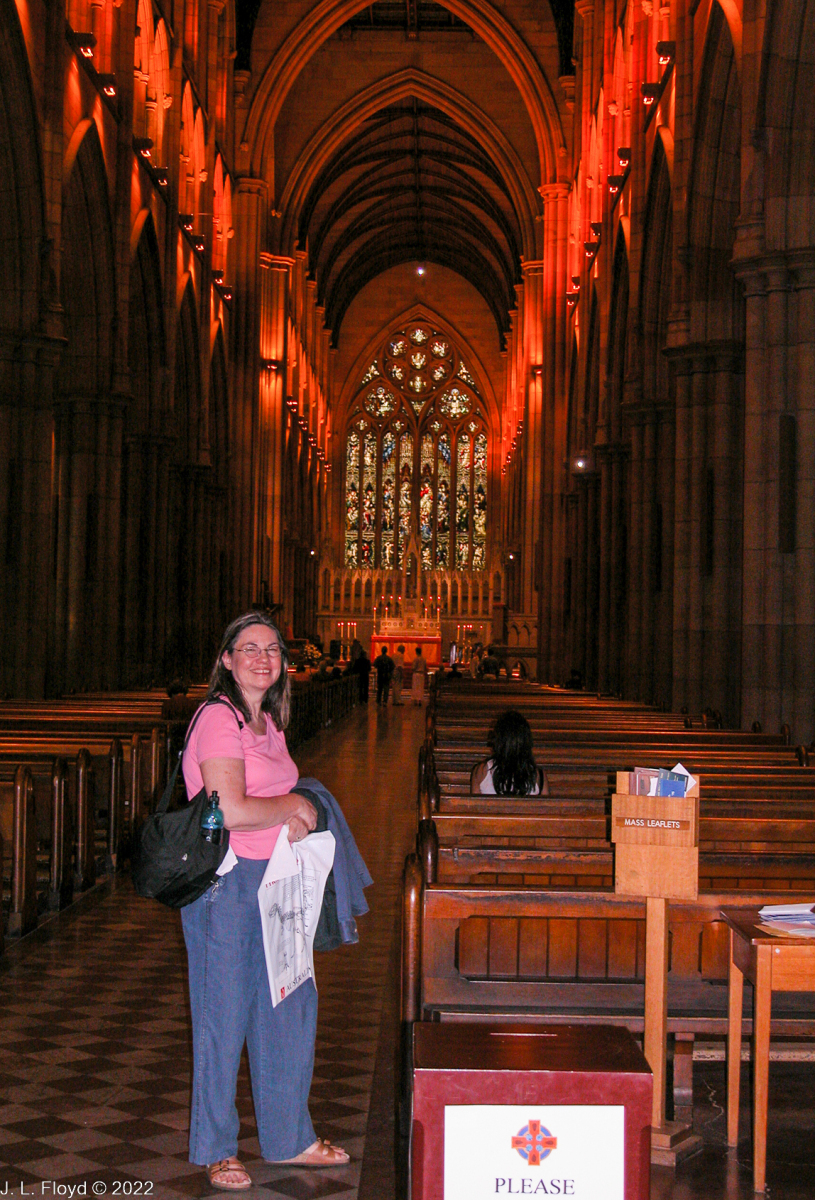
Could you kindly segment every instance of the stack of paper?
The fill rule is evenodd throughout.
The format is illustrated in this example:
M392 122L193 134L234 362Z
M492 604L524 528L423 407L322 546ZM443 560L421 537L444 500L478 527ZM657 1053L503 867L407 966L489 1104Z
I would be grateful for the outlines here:
M664 797L684 797L688 789L697 782L679 762L672 771L638 767L631 774L629 785L631 794Z
M764 926L772 931L793 936L815 937L815 905L806 903L791 903L793 904L765 905L759 912Z

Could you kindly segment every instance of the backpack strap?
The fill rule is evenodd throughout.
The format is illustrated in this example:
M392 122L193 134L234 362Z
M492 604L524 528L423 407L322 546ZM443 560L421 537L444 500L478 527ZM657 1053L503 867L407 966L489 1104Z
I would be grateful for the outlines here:
M194 715L186 733L184 744L178 755L177 761L163 794L156 807L156 813L166 812L173 794L182 759L197 721L206 708L215 704L221 704L229 708L235 717L240 730L244 729L244 724L241 720L234 706L225 698L216 697L203 703Z

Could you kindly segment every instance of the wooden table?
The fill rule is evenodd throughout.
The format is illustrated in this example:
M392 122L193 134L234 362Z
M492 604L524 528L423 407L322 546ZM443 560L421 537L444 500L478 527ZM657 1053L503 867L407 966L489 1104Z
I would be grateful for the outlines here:
M766 932L757 910L722 909L722 916L730 928L730 946L727 1098L728 1145L737 1146L738 1131L743 989L745 975L754 985L753 1050L754 1095L753 1100L753 1152L754 1192L763 1192L765 1188L771 1000L773 992L815 992L815 939Z

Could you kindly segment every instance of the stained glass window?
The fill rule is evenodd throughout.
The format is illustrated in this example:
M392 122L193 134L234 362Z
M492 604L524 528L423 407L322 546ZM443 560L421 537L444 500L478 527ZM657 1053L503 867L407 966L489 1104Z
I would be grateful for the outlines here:
M404 551L411 534L411 520L413 503L412 490L414 443L412 435L408 433L400 435L400 469L399 516L399 561L398 565L402 565Z
M357 562L359 518L359 435L354 431L350 431L347 442L346 477L346 536L345 563L350 566L355 566Z
M396 396L381 384L365 397L365 407L372 417L385 417L396 408Z
M441 396L438 406L439 410L443 415L453 419L469 414L471 406L470 401L466 394L460 390L457 386L453 386Z
M474 490L473 513L473 569L484 570L486 560L486 526L487 504L487 437L482 433L474 439L474 467L473 474Z
M420 320L392 333L360 379L356 396L352 400L347 426L345 496L346 507L345 562L350 566L403 568L408 541L416 537L422 570L442 569L485 570L487 563L487 422L477 388L454 343L431 324Z
M363 448L361 511L361 533L360 566L374 566L375 517L376 513L376 461L377 439L375 432L367 432L364 438Z
M456 565L460 568L466 568L469 564L470 538L470 493L471 443L468 433L459 434L458 445L456 481Z
M476 391L478 390L475 381L463 361L461 361L456 375L463 380L467 384Z
M450 490L451 460L450 437L448 433L444 433L439 436L437 469L438 483L436 510L436 566L445 568L448 564L450 535Z
M395 550L396 508L396 474L398 465L396 455L396 438L394 433L389 430L384 433L382 440L382 485L381 508L381 566L394 566Z
M431 434L425 434L421 443L420 490L419 503L419 520L422 566L426 569L432 569L432 554L434 503L434 489L433 470L435 455L435 439Z

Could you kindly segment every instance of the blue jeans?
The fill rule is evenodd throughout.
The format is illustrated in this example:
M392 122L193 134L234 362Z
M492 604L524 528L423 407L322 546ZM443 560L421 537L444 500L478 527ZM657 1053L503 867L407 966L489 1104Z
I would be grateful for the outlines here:
M288 1160L309 1147L316 1139L307 1105L313 1069L317 1014L317 991L310 979L273 1009L263 946L257 893L268 862L240 858L237 865L198 900L180 910L188 956L193 1035L193 1076L190 1133L190 1162L205 1165L237 1154L239 1118L235 1103L237 1076L244 1040L248 1047L251 1080L261 1153L268 1161Z

